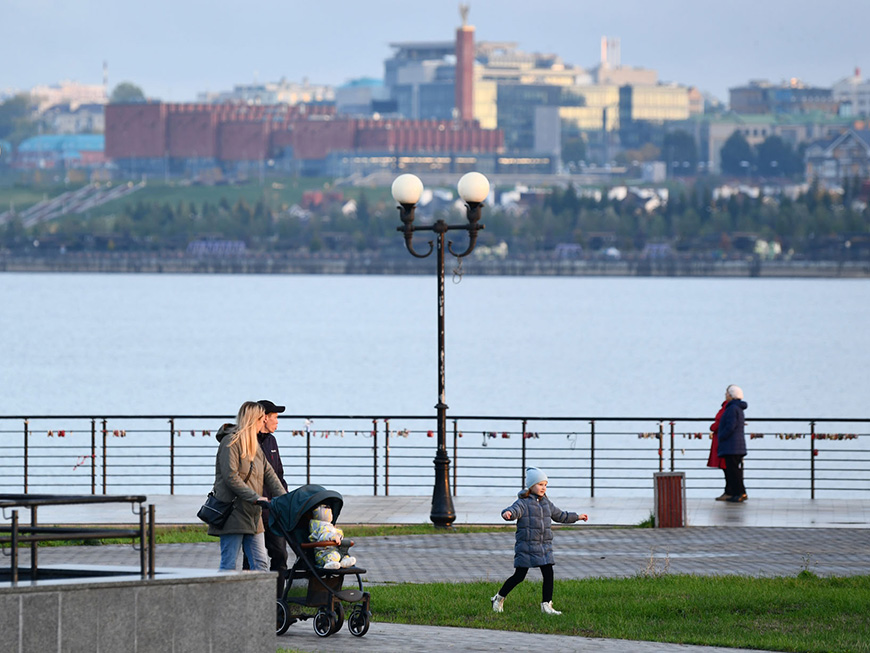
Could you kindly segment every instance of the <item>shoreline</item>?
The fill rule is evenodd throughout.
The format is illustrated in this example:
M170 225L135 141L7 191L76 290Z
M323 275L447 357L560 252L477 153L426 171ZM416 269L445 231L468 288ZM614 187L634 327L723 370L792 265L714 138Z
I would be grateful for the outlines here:
M302 258L264 255L253 257L200 257L142 254L74 255L66 254L40 257L0 257L0 272L65 273L226 274L303 274L374 275L410 275L433 274L434 265L421 264L413 259L375 259L363 256L340 258ZM469 260L463 259L461 274L488 276L591 276L767 278L870 278L870 261L763 261L755 259L714 261L666 259L660 260ZM453 275L453 266L449 264L446 274Z

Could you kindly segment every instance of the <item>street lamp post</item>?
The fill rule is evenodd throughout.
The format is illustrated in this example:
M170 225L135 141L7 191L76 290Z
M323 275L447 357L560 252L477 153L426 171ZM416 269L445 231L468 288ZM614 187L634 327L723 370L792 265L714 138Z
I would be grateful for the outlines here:
M469 232L468 248L459 253L453 250L451 241L447 242L446 248L456 259L470 255L476 244L477 232L485 227L479 223L483 203L489 193L489 183L485 176L476 172L470 172L463 176L458 183L458 192L466 204L467 224L449 225L441 218L431 225L413 225L415 208L424 187L419 178L412 174L403 174L395 179L391 189L393 197L398 203L399 216L402 224L396 229L403 233L407 251L417 258L426 258L435 250L437 259L438 305L438 401L436 405L437 415L437 451L433 461L435 474L430 519L436 527L449 528L456 518L449 486L449 469L450 463L446 445L446 413L447 409L445 389L445 279L444 271L445 249L445 234L451 230L463 230ZM435 242L430 239L428 251L421 253L415 250L412 242L413 234L418 231L432 231L436 236Z

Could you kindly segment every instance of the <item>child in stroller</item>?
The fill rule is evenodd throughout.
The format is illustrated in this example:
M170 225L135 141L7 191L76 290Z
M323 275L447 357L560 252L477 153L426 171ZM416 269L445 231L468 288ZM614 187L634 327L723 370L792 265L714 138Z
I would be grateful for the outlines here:
M325 503L317 506L313 509L312 517L309 523L310 534L308 538L310 542L323 543L323 546L318 546L315 551L315 561L316 565L325 569L335 569L355 566L356 558L347 554L347 544L343 545L343 531L334 525L333 520L332 509Z
M363 591L361 576L366 570L355 566L355 558L346 555L346 549L354 543L334 534L326 541L310 541L311 523L316 513L323 518L315 521L327 522L331 529L320 523L323 531L341 531L334 526L344 503L341 494L318 485L304 485L274 499L270 504L269 527L284 536L297 558L291 569L284 572L284 585L277 602L277 634L281 635L296 621L314 618L314 630L318 636L326 637L339 631L345 619L344 603L354 604L347 615L348 629L353 636L362 637L368 630L371 618L369 593ZM342 553L337 552L331 557L338 557L337 568L335 564L326 565L318 561L317 552L321 549L335 548L340 541ZM345 577L351 575L356 576L355 589L343 589Z

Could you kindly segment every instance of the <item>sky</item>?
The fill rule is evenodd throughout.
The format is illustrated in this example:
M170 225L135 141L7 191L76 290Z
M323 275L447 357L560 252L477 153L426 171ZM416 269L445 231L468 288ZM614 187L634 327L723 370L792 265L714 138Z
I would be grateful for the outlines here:
M106 61L110 90L123 81L135 83L151 98L172 101L194 101L198 92L230 90L235 84L281 80L337 85L362 77L383 78L383 61L392 55L391 42L453 40L460 21L459 2L407 0L282 0L150 0L144 3L121 0L0 0L0 92L69 80L87 84L101 84ZM590 69L599 62L601 36L620 38L622 65L655 69L661 81L695 86L727 103L728 89L761 78L776 83L796 77L809 85L828 87L859 69L870 75L870 44L866 30L870 22L870 0L730 0L724 1L690 0L465 0L477 40L515 42L524 51L557 54L567 63Z

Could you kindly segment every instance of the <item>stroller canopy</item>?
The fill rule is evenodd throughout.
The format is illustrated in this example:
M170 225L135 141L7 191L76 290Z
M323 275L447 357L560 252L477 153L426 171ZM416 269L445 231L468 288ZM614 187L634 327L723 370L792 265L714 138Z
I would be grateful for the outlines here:
M302 486L272 500L269 512L269 524L275 532L284 531L284 535L293 539L298 543L307 541L309 526L305 516L317 505L326 504L332 509L333 523L337 520L343 505L343 497L338 491L328 490L321 486L312 484Z

